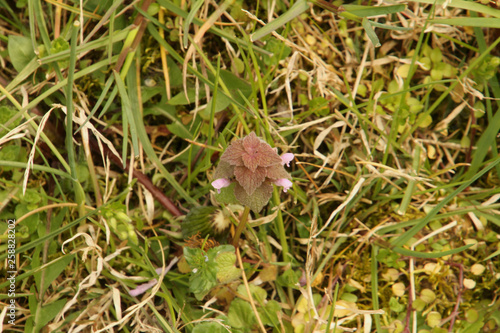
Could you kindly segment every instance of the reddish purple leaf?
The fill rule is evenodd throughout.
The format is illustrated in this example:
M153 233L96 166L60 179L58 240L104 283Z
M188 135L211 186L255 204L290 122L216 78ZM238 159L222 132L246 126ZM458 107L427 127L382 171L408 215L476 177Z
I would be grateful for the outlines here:
M243 162L242 157L245 152L244 147L243 149L242 139L241 139L233 141L227 148L226 151L222 154L221 159L221 161L225 161L232 165L238 166L242 166Z
M261 140L253 132L246 136L243 140L243 147L245 151L242 158L244 165L252 171L254 171L258 166L265 167L275 164L282 163L281 157L277 153L271 146Z
M237 166L234 171L234 174L238 183L243 187L248 195L252 195L257 187L261 186L261 184L265 181L267 172L265 168L258 167L254 173L245 167Z
M277 164L266 168L267 170L267 177L273 180L282 179L282 178L291 179L290 175L288 173L281 164Z

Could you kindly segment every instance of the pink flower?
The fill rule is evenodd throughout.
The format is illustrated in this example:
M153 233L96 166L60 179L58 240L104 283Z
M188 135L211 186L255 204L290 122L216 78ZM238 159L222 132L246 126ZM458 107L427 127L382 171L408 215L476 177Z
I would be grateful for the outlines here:
M142 284L138 286L134 289L129 291L129 294L134 297L135 297L142 294L151 288L155 286L158 282L159 281L155 278L146 283ZM156 269L155 268L155 272L159 275L160 275L159 278L162 279L179 259L178 257L174 257L170 262L168 266L165 269L162 276L163 267L160 267Z
M221 178L214 180L211 184L217 191L219 193L221 192L221 188L223 188L228 187L231 183L232 182L225 178Z
M274 183L276 186L281 186L283 187L283 191L285 192L292 187L293 183L289 180L285 178L282 178L275 180Z
M282 161L282 165L287 165L287 167L290 167L290 163L294 158L294 154L290 153L286 153L281 156Z
M155 279L152 280L144 284L140 285L136 288L132 290L129 291L129 294L134 297L142 294L151 288L155 285L156 285L158 281Z

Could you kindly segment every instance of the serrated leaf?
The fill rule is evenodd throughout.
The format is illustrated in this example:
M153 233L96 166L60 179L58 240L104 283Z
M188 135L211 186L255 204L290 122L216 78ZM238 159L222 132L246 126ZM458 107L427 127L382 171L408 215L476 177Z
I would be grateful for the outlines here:
M251 331L251 327L256 323L256 319L250 304L242 299L234 299L229 308L228 315L228 320L230 325L234 328L244 329L246 332Z
M267 168L267 177L274 180L281 179L291 179L290 175L289 174L282 165L278 164L274 165Z
M240 203L235 196L234 191L236 185L236 181L227 187L223 188L222 188L220 193L215 192L215 198L218 203L223 204L238 204Z
M242 156L245 152L241 139L239 139L234 141L227 147L225 151L222 155L220 159L232 165L237 166L241 166L245 165L243 163Z
M277 301L271 300L269 301L268 301L264 308L260 307L258 309L259 314L263 324L269 326L278 327L279 323L278 314L278 312L281 312L281 306Z
M278 277L277 282L280 286L287 287L296 288L296 285L299 281L300 275L302 274L299 270L295 270L289 269L283 272L283 274Z
M259 304L263 303L267 297L267 291L262 288L253 284L249 284L249 289L252 296L256 303ZM237 289L237 293L249 298L246 287L245 285L239 285Z
M33 46L30 38L22 36L9 35L8 40L8 44L7 46L10 59L14 68L19 72L35 57Z
M264 183L259 187L249 196L243 187L237 183L236 184L234 190L234 194L236 198L242 205L246 205L256 213L260 212L264 206L268 203L272 195L273 187L268 183Z
M265 181L267 173L265 168L259 167L253 172L245 167L237 166L234 170L234 174L238 182L245 190L248 195L251 196L257 188L261 186L264 181Z
M243 140L243 147L245 151L242 157L243 162L245 166L252 171L252 172L256 170L258 166L263 167L267 167L275 164L279 164L282 162L281 159L275 150L268 144L262 141L258 138L254 132L253 132L246 136Z
M212 257L215 259L217 255L225 252L229 252L234 253L235 251L235 250L234 246L227 244L223 245L221 245L211 249L206 253L210 256L208 257Z
M221 160L215 171L213 176L214 180L222 178L231 179L234 175L234 166L230 165L228 162L224 161Z
M224 252L219 254L218 254L215 260L217 264L217 280L221 283L227 283L232 281L238 278L241 274L241 270L235 267L236 257L235 252ZM232 250L234 251L234 246Z
M197 248L184 247L183 249L183 253L186 260L190 267L194 268L198 268L199 264L199 263L202 259L203 255L203 251L201 249Z
M190 277L189 282L189 288L191 292L193 292L198 300L202 300L208 293L211 289L217 285L217 280L216 276L217 272L215 265L206 265L202 268L198 269L194 269Z

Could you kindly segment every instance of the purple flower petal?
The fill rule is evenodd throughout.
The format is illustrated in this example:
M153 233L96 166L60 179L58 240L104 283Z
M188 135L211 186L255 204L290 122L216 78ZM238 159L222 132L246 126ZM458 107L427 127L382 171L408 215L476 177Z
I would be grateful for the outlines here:
M290 167L290 163L294 158L294 154L290 153L286 153L281 156L282 161L282 165L287 165L287 167Z
M293 183L289 180L285 178L282 178L275 181L274 180L274 184L278 186L282 186L283 187L283 191L285 192L292 187Z
M225 178L220 178L215 180L210 184L216 189L219 194L221 191L220 189L223 188L228 187L231 183L232 182Z
M144 284L140 285L136 288L132 290L129 291L129 294L134 297L142 294L151 288L155 285L156 285L158 281L155 279L152 280Z

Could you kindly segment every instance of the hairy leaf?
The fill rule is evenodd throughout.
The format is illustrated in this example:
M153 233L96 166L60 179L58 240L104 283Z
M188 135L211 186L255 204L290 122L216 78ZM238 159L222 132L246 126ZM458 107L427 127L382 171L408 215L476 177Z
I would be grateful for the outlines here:
M235 167L234 174L238 182L245 190L248 195L252 195L254 192L265 180L267 173L265 168L258 168L253 172L244 167L238 167Z
M273 189L272 185L266 182L265 182L254 191L252 195L248 195L245 190L240 184L236 184L234 192L236 197L240 203L249 207L253 211L257 213L261 211L262 209L268 202L271 197Z

